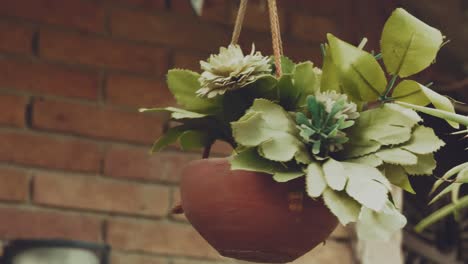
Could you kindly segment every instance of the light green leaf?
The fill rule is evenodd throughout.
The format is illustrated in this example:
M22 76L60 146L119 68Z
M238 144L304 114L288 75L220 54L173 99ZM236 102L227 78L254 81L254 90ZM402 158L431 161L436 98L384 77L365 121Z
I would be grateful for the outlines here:
M356 47L337 38L331 34L327 34L329 45L329 52L335 65L338 69L340 73L340 78L345 89L355 89L351 94L355 93L359 94L359 98L363 101L372 101L377 99L385 91L387 83L384 72L379 64L371 54Z
M432 102L435 108L452 113L455 113L455 108L451 101L445 96L441 95L429 88L414 81L410 80L404 80L396 87L394 92L392 96L395 100L407 103L414 104L421 106L425 106ZM458 128L457 123L452 122L448 121L453 127Z
M417 163L413 165L404 165L403 167L406 172L411 175L432 175L437 165L433 152L428 154L420 155L416 155L417 157Z
M361 157L368 154L373 153L379 150L381 146L381 144L375 141L371 140L366 140L362 138L352 137L350 137L349 143L345 144L345 148L342 152L346 158L350 158Z
M400 147L404 149L412 152L418 154L427 154L435 152L445 145L443 141L437 137L432 128L422 126L418 126L414 130L410 141Z
M468 207L468 195L466 195L459 200L458 203L452 204L447 205L439 209L424 219L415 227L415 231L417 232L421 232L429 226L437 222L458 210Z
M277 172L273 175L273 179L277 182L287 182L296 179L305 175L305 173L301 171L294 171L290 172Z
M315 198L320 196L323 192L326 189L327 185L322 168L320 164L316 162L313 162L308 165L306 172L306 189L309 196Z
M390 187L390 183L380 171L373 167L361 164L342 162L348 177L348 182L346 188L346 192L357 201L367 207L377 211L381 210L385 204Z
M349 89L344 92L345 88L340 77L339 69L335 64L332 59L331 54L329 51L329 45L325 44L325 48L326 54L323 61L322 71L321 78L320 89L322 92L329 91L335 91L341 93L346 93L351 101L356 102L360 100L359 91L353 89Z
M328 188L323 192L323 199L325 204L330 210L338 219L342 225L346 225L351 222L356 222L361 209L361 205L356 201L344 192L338 192Z
M231 170L242 170L260 172L271 174L284 171L286 168L280 164L266 159L260 156L255 148L250 148L236 154L230 158Z
M401 77L406 77L419 72L426 68L435 60L437 53L441 46L443 41L443 37L440 31L430 26L419 20L401 8L397 8L392 14L385 24L382 34L381 45L381 49L383 60L389 74L393 75L397 75Z
M283 56L281 58L281 66L283 74L292 74L294 71L296 65L295 64L292 60L287 57Z
M417 164L418 160L417 156L410 152L402 149L400 148L390 148L388 149L384 149L377 152L374 154L377 156L381 159L386 163L398 165L412 165Z
M400 213L390 201L387 201L384 208L381 212L377 212L372 210L368 208L363 207L359 215L359 219L357 223L356 228L359 239L365 240L386 241L390 240L392 236L406 225L407 221L405 217Z
M386 164L384 166L384 173L387 178L392 184L397 186L413 194L415 194L416 193L411 185L407 174L404 169L400 166L396 165Z
M182 133L179 138L179 142L182 149L182 150L186 151L190 150L199 149L209 145L212 143L212 139L210 139L210 137L207 133L207 132L196 130L189 130Z
M320 88L320 76L319 72L320 70L316 68L314 69L313 63L308 61L309 62L304 62L296 65L296 68L294 72L293 78L295 89L299 90L299 95L297 103L298 107L305 105L307 96L315 94Z
M454 167L446 172L440 179L435 182L431 190L430 194L432 194L440 185L448 180L463 170L467 168L468 168L468 162L466 162Z
M221 97L210 99L198 97L195 92L200 88L200 84L198 80L200 75L194 72L187 70L173 69L168 71L167 78L167 83L170 90L176 99L178 104L184 106L188 111L192 111L207 114L213 114L219 111L221 106Z
M174 127L169 129L158 139L156 141L153 145L150 152L153 153L161 151L163 149L169 145L175 143L179 138L182 133L187 129L183 126L177 126L179 127Z
M241 145L248 147L258 147L259 154L266 158L271 160L284 162L289 161L295 157L298 162L305 163L310 163L310 157L304 145L299 138L299 132L292 117L280 106L270 101L263 99L256 99L251 107L244 116L237 121L231 123L234 139Z
M183 109L172 107L167 107L165 108L149 108L151 109L145 108L141 108L140 107L139 112L170 112L171 114L171 118L176 119L194 119L206 117L208 115L189 111Z
M411 138L411 128L407 127L398 126L392 125L388 125L379 127L373 126L372 130L366 131L367 137L378 142L382 145L392 145L399 144L403 143L407 141Z
M417 105L407 103L398 101L394 102L398 104L415 110L430 115L450 121L455 123L465 125L463 126L468 126L468 116L457 114L450 112L432 108L419 106Z
M290 74L283 74L278 80L277 87L279 95L280 103L281 107L282 106L287 110L296 110L296 104L301 92L298 87L296 87L293 83L293 76Z
M346 184L347 179L346 175L346 171L341 163L331 158L329 158L323 165L323 170L326 182L327 182L329 187L335 190L339 191L343 190Z
M347 160L348 162L357 163L374 167L377 167L383 164L383 161L378 157L374 154L368 154L370 155L363 156L358 158L352 159Z

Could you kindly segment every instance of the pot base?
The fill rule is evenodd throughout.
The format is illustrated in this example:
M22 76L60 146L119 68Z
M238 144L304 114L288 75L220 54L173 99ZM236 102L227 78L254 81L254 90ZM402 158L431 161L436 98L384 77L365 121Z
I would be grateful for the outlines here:
M283 254L278 252L273 252L245 250L230 250L216 249L222 256L235 259L252 262L261 263L285 263L293 261L298 257L296 256L292 256L287 254Z

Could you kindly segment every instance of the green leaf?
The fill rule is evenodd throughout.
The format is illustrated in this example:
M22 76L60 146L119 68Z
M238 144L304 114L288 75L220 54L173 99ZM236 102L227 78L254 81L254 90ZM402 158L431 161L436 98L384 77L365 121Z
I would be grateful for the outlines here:
M244 91L252 98L263 98L271 100L278 100L278 92L277 88L278 80L274 76L270 75L265 75L260 77L254 82L245 87ZM231 96L229 96L224 102L228 101ZM244 99L246 98L241 98Z
M196 119L205 117L208 115L189 111L183 109L172 107L167 107L165 108L149 108L151 109L145 108L141 108L140 107L139 112L170 112L171 114L171 118L176 119Z
M393 75L397 75L401 77L406 77L419 72L426 68L435 60L437 53L441 46L443 41L443 37L440 31L432 27L419 20L401 8L397 8L392 14L385 24L382 34L381 45L381 50L384 63L389 74Z
M182 149L183 150L185 151L199 149L207 146L211 144L213 140L210 137L205 131L193 130L189 130L182 133L179 138L179 142Z
M413 165L404 165L403 167L406 172L411 175L432 175L434 170L435 170L437 164L433 153L429 153L429 154L420 155L416 155L417 157L417 163Z
M412 152L418 154L427 154L435 152L445 145L443 141L437 137L432 128L422 126L418 126L414 130L410 141L400 147L404 149Z
M274 162L266 159L260 156L255 148L250 148L236 154L230 158L231 170L244 170L248 171L261 172L271 174L284 171L286 169L280 163Z
M414 194L416 193L411 185L407 174L404 169L400 166L388 164L385 164L383 168L384 168L384 173L387 178L392 184L397 186L401 188L410 193Z
M331 55L329 51L330 50L328 44L325 44L325 48L326 54L323 61L321 80L320 89L322 92L327 91L335 91L340 93L344 93L343 89L343 85L340 79L339 69L337 67L334 63L332 59ZM358 91L351 90L346 92L352 101L359 100L359 95Z
M293 83L293 76L289 74L284 74L279 78L277 86L280 101L280 105L284 107L287 110L295 110L297 101L301 92L298 87L296 87Z
M153 145L150 152L153 153L161 151L163 149L169 145L175 143L183 132L187 129L183 126L177 126L179 127L174 127L169 129L158 139L156 141Z
M449 193L454 191L454 190L458 188L463 184L454 182L449 185L436 195L429 203L429 205L430 205L439 200L443 197Z
M213 114L219 111L221 106L221 97L210 99L198 97L195 92L200 88L200 84L198 80L200 75L194 72L187 70L173 69L168 71L167 78L167 83L170 90L175 97L178 104L184 106L188 111L192 111L201 113L206 114Z
M277 182L287 182L296 179L305 175L305 173L301 171L294 171L290 172L277 172L273 175L273 179Z
M310 95L314 95L320 88L320 76L317 71L314 67L312 62L302 62L304 63L297 64L294 73L293 78L295 89L299 90L299 95L297 103L298 107L305 105L307 96Z
M440 185L448 180L452 177L468 167L468 162L466 162L454 167L445 173L440 179L435 182L431 190L430 194L432 194Z
M381 159L386 163L398 165L412 165L417 164L418 160L417 156L410 152L402 149L400 148L390 148L388 149L384 149L377 152L374 154L377 156Z
M377 167L383 164L383 163L382 159L381 159L374 154L368 154L370 155L363 156L358 158L352 159L347 160L348 162L357 163L374 167Z
M335 65L339 69L341 79L346 93L349 88L355 90L349 94L357 93L362 101L372 101L378 99L379 96L384 93L387 83L384 72L379 64L371 54L360 49L335 37L331 34L327 34L329 45L329 52Z
M357 233L359 238L364 240L387 241L391 239L394 234L405 226L407 222L406 218L400 213L390 201L387 201L384 208L381 212L377 212L372 210L368 208L363 207L359 216L359 219L356 226Z
M283 56L281 58L281 63L282 73L285 74L292 74L294 71L296 65L295 64L292 60L287 57Z
M264 157L271 160L284 162L292 160L294 157L298 162L305 163L310 163L310 157L304 145L300 140L299 132L293 119L282 107L267 100L263 99L256 99L251 107L244 116L237 121L231 123L233 135L238 144L248 147L257 147L260 154Z
M306 189L309 196L315 198L320 196L323 192L326 189L327 185L322 168L320 164L316 162L311 162L308 166L306 170Z
M348 182L346 188L346 192L357 201L367 207L377 211L381 210L385 204L390 187L390 183L380 171L373 167L349 162L342 162L348 177Z
M396 87L394 92L392 96L395 100L403 102L417 105L421 106L425 106L432 102L435 108L452 113L455 113L455 108L451 101L445 96L441 95L429 88L414 81L410 80L404 80ZM457 123L449 121L449 124L458 129Z
M468 116L457 114L450 112L432 108L419 106L417 105L407 103L398 101L394 102L398 104L415 110L430 115L450 121L455 123L465 125L463 126L468 126Z
M341 163L331 158L330 157L323 165L323 170L326 182L327 182L329 187L335 190L339 191L343 190L346 184L347 179L346 175L346 171Z
M443 207L439 209L424 219L419 223L417 225L415 228L416 233L417 232L421 232L429 226L437 222L458 210L468 207L468 195L462 198L455 204L450 204Z
M361 205L356 201L344 192L338 192L328 188L323 192L323 199L325 204L330 210L338 219L342 225L346 225L351 222L356 222L358 218L359 213L361 209Z

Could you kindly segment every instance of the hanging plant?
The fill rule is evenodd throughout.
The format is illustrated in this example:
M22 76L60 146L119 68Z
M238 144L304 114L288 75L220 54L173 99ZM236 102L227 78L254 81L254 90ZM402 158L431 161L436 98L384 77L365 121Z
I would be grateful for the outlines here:
M450 100L426 86L407 78L427 68L435 59L444 39L440 31L425 24L401 8L395 10L384 26L381 41L381 53L375 54L364 50L366 38L356 47L331 34L327 35L328 42L322 45L323 66L320 70L310 61L295 63L282 55L275 1L268 0L272 30L274 55L270 58L253 49L247 56L236 43L239 35L246 1L242 1L232 43L201 63L202 74L182 69L173 69L168 72L167 84L181 108L170 107L140 110L144 112L169 112L175 124L154 145L152 151L158 151L178 141L183 150L205 148L205 158L213 141L220 140L228 143L235 149L230 159L208 159L186 165L181 185L182 205L187 217L197 230L223 255L240 259L265 262L281 262L292 261L326 239L339 222L344 225L355 222L360 239L386 240L406 225L406 219L394 204L390 191L393 185L414 193L408 177L431 175L437 165L433 154L446 144L437 137L432 128L423 125L417 110L446 119L454 128L467 120L466 116L457 115Z

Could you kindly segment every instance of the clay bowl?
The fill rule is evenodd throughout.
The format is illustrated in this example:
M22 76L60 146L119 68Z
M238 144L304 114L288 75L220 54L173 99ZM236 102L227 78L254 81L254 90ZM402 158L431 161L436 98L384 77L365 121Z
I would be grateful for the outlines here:
M204 239L222 255L227 257L249 261L267 263L283 263L293 261L326 240L338 224L336 217L325 207L321 200L314 201L304 194L304 180L300 179L286 183L277 183L273 181L271 175L245 171L231 171L228 159L206 159L192 162L187 165L182 173L181 192L182 206L187 218Z

